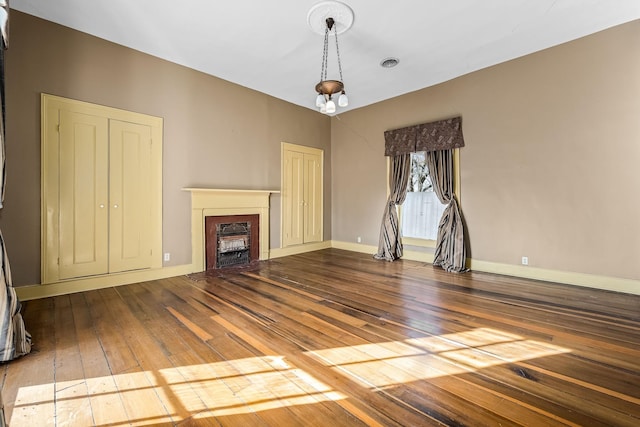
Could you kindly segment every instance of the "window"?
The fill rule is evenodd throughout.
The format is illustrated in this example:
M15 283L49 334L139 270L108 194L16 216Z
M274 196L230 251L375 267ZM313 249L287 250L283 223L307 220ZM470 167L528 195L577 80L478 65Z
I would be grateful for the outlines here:
M406 198L401 210L402 237L427 240L436 240L438 225L445 207L438 199L434 192L428 168L425 159L425 152L417 152L411 154L411 174L409 179Z
M400 209L401 234L404 242L408 245L434 247L437 238L438 226L446 205L442 204L434 191L425 158L425 152L416 152L411 154L411 173L408 184L406 199ZM455 194L459 197L458 181L458 151L457 148L454 152L454 180Z

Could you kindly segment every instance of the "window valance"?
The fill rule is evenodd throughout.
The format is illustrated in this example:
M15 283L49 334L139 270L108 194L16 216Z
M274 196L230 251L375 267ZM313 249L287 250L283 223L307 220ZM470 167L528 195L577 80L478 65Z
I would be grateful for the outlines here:
M445 150L463 147L464 143L462 132L461 117L455 117L448 119L401 128L384 132L385 140L385 156L394 156L419 151L432 151Z

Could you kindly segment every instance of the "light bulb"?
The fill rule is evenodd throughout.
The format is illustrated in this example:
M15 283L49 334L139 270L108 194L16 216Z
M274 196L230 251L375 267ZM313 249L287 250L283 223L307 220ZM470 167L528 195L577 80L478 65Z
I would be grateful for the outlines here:
M317 98L316 99L316 107L321 107L324 103L325 105L325 99L323 94L318 94Z
M338 104L340 107L344 107L348 106L348 98L344 92L345 91L343 91L338 100Z
M329 114L333 113L336 111L336 107L334 102L333 100L329 100L326 104L326 113Z

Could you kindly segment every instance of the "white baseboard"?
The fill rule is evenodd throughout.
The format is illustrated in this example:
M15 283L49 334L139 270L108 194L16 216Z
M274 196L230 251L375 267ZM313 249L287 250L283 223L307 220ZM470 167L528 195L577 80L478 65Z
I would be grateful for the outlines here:
M368 253L373 256L377 251L377 246L374 246L357 243L348 242L340 241L331 241L330 243L332 248L340 249L345 250L362 253Z
M142 270L130 272L70 280L48 284L15 287L16 294L21 301L36 299L104 288L172 277L193 273L193 266L190 264L177 266L167 267L159 269Z
M331 241L322 241L324 242L319 242L299 245L282 248L274 248L270 249L269 254L269 259L299 254L318 250L331 248Z
M69 280L53 283L14 287L18 300L24 301L99 289L178 276L189 274L201 271L195 264L187 264L178 266L166 267L159 269L144 270ZM284 248L271 249L269 254L270 258L275 258L329 248L332 246L330 241L314 243Z
M468 259L466 264L471 270L537 280L580 286L624 293L640 295L640 280L628 279L562 271ZM118 274L64 281L50 284L15 287L16 294L21 301L36 299L110 287L146 281L155 280L189 274L195 272L193 264L183 265L150 270L143 270ZM377 246L339 241L325 241L316 243L283 248L270 249L270 258L276 258L330 248L335 248L374 255L377 251ZM433 254L428 252L410 251L405 250L403 259L428 263L433 263Z
M379 247L375 246L349 242L335 241L331 241L332 248L347 250L355 252L366 253L373 255L377 253ZM410 250L403 250L403 259L421 262L432 263L433 261L433 253Z
M596 275L538 268L526 266L503 264L478 260L468 259L467 265L471 270L511 276L566 284L586 287L618 292L640 295L640 280L636 280Z
M471 270L517 277L573 285L625 293L640 295L640 280L636 280L570 272L537 268L527 266L513 265L470 259L467 259L467 265ZM332 248L348 250L357 252L374 254L378 251L376 246L364 245L350 242L332 241ZM405 250L403 259L429 263L433 263L433 253Z

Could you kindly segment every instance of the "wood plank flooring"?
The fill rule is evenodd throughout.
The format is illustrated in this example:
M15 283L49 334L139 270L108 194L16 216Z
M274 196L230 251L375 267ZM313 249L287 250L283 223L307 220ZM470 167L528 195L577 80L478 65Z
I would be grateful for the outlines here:
M0 366L6 417L12 427L27 426L153 425L202 426L632 426L640 426L640 297L576 287L478 273L450 274L429 265L412 261L383 262L363 254L331 249L267 261L244 271L192 275L24 302L25 324L34 337L32 354Z

